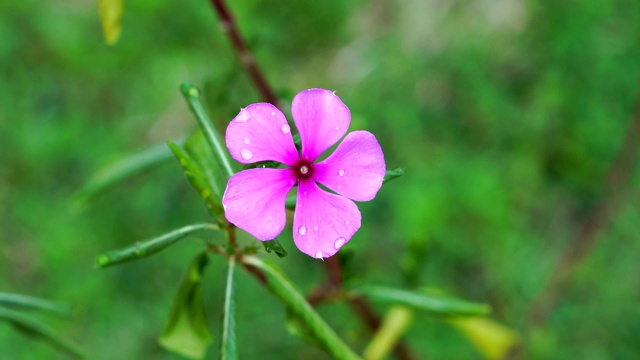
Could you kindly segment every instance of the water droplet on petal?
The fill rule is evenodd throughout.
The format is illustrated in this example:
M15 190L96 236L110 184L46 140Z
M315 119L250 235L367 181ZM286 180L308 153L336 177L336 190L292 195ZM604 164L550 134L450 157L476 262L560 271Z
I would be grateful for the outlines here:
M318 251L315 256L318 260L319 259L323 260L323 256L322 252Z
M283 124L285 125L282 125L281 129L284 134L288 134L290 132L290 128L288 124Z
M339 190L343 187L340 185L338 185L337 188Z
M346 220L345 223L347 225L351 222L348 220Z
M345 175L344 174L344 170L342 169L341 169L338 171L338 175L341 176Z
M307 230L306 225L305 227L304 225L299 227L298 231L300 235L305 235Z
M271 114L273 116L275 116L275 112L272 111Z
M245 160L250 160L253 156L252 152L250 150L244 149L241 152L241 157Z
M268 219L270 222L272 220L272 216L268 216L267 220Z
M335 240L334 247L335 249L339 249L345 244L346 240L345 238L341 237L339 237L339 238Z
M250 139L248 138L244 138L244 143L246 144L250 144Z
M258 105L256 108L256 110L260 110L261 106Z
M322 217L319 216L318 219L320 222L322 219Z
M249 120L249 116L248 112L244 109L241 109L241 110L237 117L236 118L236 122L243 123L247 122Z
M307 191L304 191L303 194L305 196L307 196Z
M245 211L247 210L243 211L243 215L246 215L247 211Z
M314 226L313 230L316 231L318 230L318 226Z
M339 127L337 127L334 129L339 130Z

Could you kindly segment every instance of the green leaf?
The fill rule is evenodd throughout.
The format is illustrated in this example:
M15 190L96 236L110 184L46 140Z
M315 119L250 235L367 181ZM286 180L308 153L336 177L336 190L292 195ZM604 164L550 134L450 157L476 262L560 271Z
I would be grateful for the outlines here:
M235 285L234 281L235 259L231 256L229 260L227 278L227 283L225 293L225 297L223 315L222 333L220 358L223 360L230 360L237 359L235 328Z
M9 293L0 293L0 305L22 309L31 310L29 309L42 310L53 313L57 315L67 317L71 316L71 309L67 306L63 304L57 303L34 297L19 294Z
M84 354L76 344L62 337L49 327L37 320L29 316L13 310L1 307L0 308L0 319L8 322L14 326L14 328L27 335L35 339L45 341L57 349L75 358L81 359L85 358Z
M75 205L79 207L84 205L95 196L127 179L156 167L171 160L171 151L163 144L152 147L143 151L125 157L97 171L81 189L74 195Z
M259 270L266 276L266 287L285 304L287 310L297 317L303 326L307 328L309 336L315 339L316 342L335 359L360 359L360 357L353 352L309 304L306 300L293 286L289 280L272 265L266 263L254 256L243 256L243 263Z
M172 245L179 240L198 231L207 230L221 230L216 224L201 223L203 224L195 224L186 226L164 234L160 236L148 240L142 241L123 249L110 251L99 255L96 260L97 265L102 268L118 264L124 262L134 260L152 255Z
M281 164L275 161L261 161L259 162L258 162L247 164L243 166L243 170L257 168L279 168Z
M285 208L292 211L295 210L296 203L297 199L297 197L294 193L294 195L287 196L285 202Z
M201 359L205 356L207 347L212 341L212 337L206 325L205 314L201 291L202 276L210 258L206 252L202 252L194 258L181 282L180 287L175 297L169 317L163 333L158 340L160 345L169 350L192 359Z
M447 319L447 322L463 334L486 359L494 360L505 359L510 350L514 348L519 342L519 337L513 330L488 318L470 318L455 318Z
M121 33L121 22L123 11L123 0L98 0L99 8L105 42L110 45L117 43Z
M278 257L283 258L287 256L288 254L287 252L282 246L276 238L276 239L268 241L262 241L262 243L267 253L272 253L270 252L274 251Z
M189 137L185 143L185 149L192 159L197 163L209 185L214 191L218 198L222 198L223 193L226 187L227 179L220 167L202 131L198 130L193 135Z
M189 106L196 118L205 137L224 172L227 178L233 176L234 172L231 166L229 155L222 143L221 138L212 123L200 99L200 90L192 84L186 83L181 84L181 91Z
M387 183L387 182L398 178L404 175L404 169L402 168L397 168L395 169L386 171L385 175L383 179L383 184Z
M221 205L221 200L218 193L213 189L211 184L207 182L207 179L197 162L181 147L170 141L167 143L176 158L184 169L186 177L191 185L205 202L207 207L213 216L218 217L224 213Z
M413 318L413 312L402 306L393 306L387 313L384 318L380 327L367 347L364 352L365 359L370 360L377 360L382 359L390 352L401 337L408 328Z
M411 291L384 287L376 286L370 286L362 289L361 292L371 298L384 302L406 306L418 310L425 311L431 315L446 316L483 316L490 313L490 308L488 305L475 303L436 293L424 291Z

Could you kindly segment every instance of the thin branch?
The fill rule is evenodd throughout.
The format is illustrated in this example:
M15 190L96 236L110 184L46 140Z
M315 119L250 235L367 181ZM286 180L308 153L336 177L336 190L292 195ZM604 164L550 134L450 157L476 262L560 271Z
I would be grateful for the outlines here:
M529 317L530 324L534 326L541 326L545 324L557 303L563 296L570 284L573 275L580 265L588 256L594 248L601 234L610 226L623 202L624 194L628 189L634 171L640 159L640 97L634 113L631 118L622 144L604 181L602 198L591 210L579 226L564 252L560 257L545 286L533 305Z
M223 32L227 34L238 59L263 99L263 100L280 108L278 98L258 66L253 55L240 34L234 18L224 0L211 0L211 3L220 19L220 26Z

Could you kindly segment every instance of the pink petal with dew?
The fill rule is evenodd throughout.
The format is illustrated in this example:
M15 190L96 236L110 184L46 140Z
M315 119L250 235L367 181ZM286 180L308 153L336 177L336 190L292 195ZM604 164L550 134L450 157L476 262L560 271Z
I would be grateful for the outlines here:
M311 89L298 93L293 100L292 107L292 115L296 126L300 134L302 149L302 159L312 162L315 161L320 154L333 145L344 136L350 124L350 112L346 105L332 91L321 89Z
M368 201L373 199L380 188L386 171L384 158L381 147L374 135L366 131L355 131L348 134L343 141L329 157L321 162L314 165L314 179L328 188L344 196L357 201Z
M346 243L347 243L360 227L361 223L361 214L355 203L344 197L328 193L320 188L312 180L299 181L296 208L293 223L293 235L295 243L299 250L312 257L320 259L331 257Z
M277 161L292 166L298 161L299 157L292 138L290 128L284 115L273 105L266 103L257 103L244 108L228 125L225 138L227 147L235 160L245 164L268 160Z
M271 240L281 233L286 223L285 200L287 194L296 182L290 169L267 169L259 168L242 171L232 176L229 181L222 200L227 220L262 241Z

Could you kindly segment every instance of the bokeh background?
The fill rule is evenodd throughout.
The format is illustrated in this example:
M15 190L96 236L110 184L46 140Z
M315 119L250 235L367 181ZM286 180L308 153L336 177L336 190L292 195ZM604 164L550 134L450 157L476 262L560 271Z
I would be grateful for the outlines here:
M530 330L529 313L561 255L584 219L606 195L602 186L628 128L640 90L640 1L435 0L335 0L300 2L244 0L229 2L242 33L271 84L286 104L300 90L313 87L333 89L352 110L352 129L367 129L378 136L389 168L404 166L406 175L384 186L374 201L360 204L364 225L343 251L352 253L352 281L402 287L431 287L493 306L492 318L519 333L529 359L632 359L640 352L640 277L638 272L640 209L640 174L637 167L613 212L613 218L571 278L545 326ZM181 82L190 81L202 88L204 101L221 131L242 106L261 100L239 64L208 1L125 0L121 39L114 47L104 43L96 1L14 1L0 2L0 291L28 294L69 304L76 315L71 319L43 318L45 322L82 346L92 359L180 359L157 345L174 293L190 259L201 246L197 236L153 257L102 270L94 269L95 255L208 218L203 204L185 180L178 162L169 162L100 195L83 208L74 207L73 196L98 169L126 155L189 134L197 126L178 90ZM238 276L238 337L242 359L327 359L327 355L286 333L284 308L250 276ZM432 318L416 318L405 339L422 359L473 359L482 357L458 331ZM287 227L281 241L291 255L281 260L269 254L303 291L309 291L325 277L318 262L296 251ZM46 344L32 341L0 322L0 359L48 359L65 358ZM216 338L207 358L216 358L224 279L224 261L214 258L205 278L204 294L210 326ZM321 306L320 312L356 350L366 345L367 332L343 304Z

